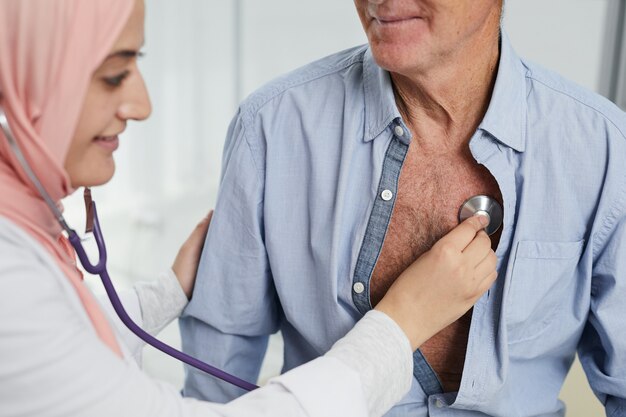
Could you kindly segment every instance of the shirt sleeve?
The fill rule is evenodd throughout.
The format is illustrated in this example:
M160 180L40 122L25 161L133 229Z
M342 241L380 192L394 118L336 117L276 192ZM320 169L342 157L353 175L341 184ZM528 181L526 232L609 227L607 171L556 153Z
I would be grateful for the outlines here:
M263 208L264 182L262 152L252 146L248 140L241 111L230 125L224 149L222 175L216 206L199 265L193 296L179 322L181 331L183 351L193 356L248 381L257 381L269 336L278 330L281 314L267 256L264 240ZM207 400L223 402L231 400L242 394L242 390L207 376L188 366L184 390L185 395Z
M335 415L346 417L366 417L369 413L365 396L383 397L383 389L374 387L368 391L362 381L368 377L362 371L382 360L382 367L375 366L383 382L395 379L410 381L410 349L406 348L408 340L402 338L390 322L374 318L364 319L364 326L355 329L346 336L344 350L351 351L350 344L361 345L369 332L379 330L386 336L373 351L362 358L362 365L356 368L343 361L341 352L320 358L275 379L266 386L227 404L212 404L182 397L173 386L153 380L143 373L134 362L121 359L100 341L80 309L80 302L58 282L44 266L38 266L36 260L22 257L0 264L0 400L3 415L48 415L108 417L112 416L155 417L200 416L233 417L306 417L324 417ZM389 402L399 400L408 388L408 384L397 384L391 387L392 395L379 411L384 412ZM399 353L386 358L377 358L381 345ZM396 346L404 346L404 350L397 350Z
M626 319L626 237L626 192L621 192L622 199L614 206L597 238L596 257L594 262L591 289L591 305L587 322L579 346L579 356L593 390L605 407L608 417L626 417Z

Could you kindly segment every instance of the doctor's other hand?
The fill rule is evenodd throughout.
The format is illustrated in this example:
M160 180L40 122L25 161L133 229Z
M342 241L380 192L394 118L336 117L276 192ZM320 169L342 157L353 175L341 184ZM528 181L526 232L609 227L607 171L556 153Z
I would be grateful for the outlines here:
M391 317L402 329L408 337L414 350L441 330L459 318L471 308L484 292L488 290L496 279L496 257L491 247L491 240L483 229L489 222L485 216L474 216L467 219L434 244L432 248L410 265L398 278L375 308Z
M176 276L187 298L190 299L193 291L198 264L206 236L211 220L213 213L212 209L205 218L201 220L181 247L173 264L172 269Z

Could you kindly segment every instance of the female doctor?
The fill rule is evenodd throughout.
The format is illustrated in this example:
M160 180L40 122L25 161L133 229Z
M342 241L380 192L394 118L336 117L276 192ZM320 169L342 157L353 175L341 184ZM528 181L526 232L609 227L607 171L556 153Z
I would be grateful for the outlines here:
M385 412L408 391L412 378L412 352L423 342L467 311L495 279L495 258L483 228L486 220L473 216L456 228L403 273L375 309L369 313L324 356L276 378L267 385L223 406L182 398L174 388L145 376L132 357L142 345L117 326L88 290L74 262L75 256L57 221L26 174L4 134L0 133L0 416L321 416L379 416ZM12 132L28 163L55 203L78 188L105 184L114 173L113 153L128 120L144 120L151 112L148 96L136 63L143 40L144 0L0 0L0 103ZM126 300L136 319L150 332L155 334L183 310L192 291L198 257L209 222L208 217L199 225L181 249L171 270L153 282L138 285Z

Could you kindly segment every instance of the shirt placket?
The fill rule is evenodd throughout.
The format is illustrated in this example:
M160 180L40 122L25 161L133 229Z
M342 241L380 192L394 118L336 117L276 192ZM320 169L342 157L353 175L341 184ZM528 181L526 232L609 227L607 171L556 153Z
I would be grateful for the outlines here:
M398 119L390 125L394 135L387 149L383 163L383 167L373 207L370 216L355 269L352 286L352 296L354 304L362 315L373 308L370 301L370 284L373 271L381 251L394 207L401 170L408 150L410 135L408 130L401 120ZM443 392L442 386L435 373L426 360L419 349L413 353L414 365L414 375L427 396Z

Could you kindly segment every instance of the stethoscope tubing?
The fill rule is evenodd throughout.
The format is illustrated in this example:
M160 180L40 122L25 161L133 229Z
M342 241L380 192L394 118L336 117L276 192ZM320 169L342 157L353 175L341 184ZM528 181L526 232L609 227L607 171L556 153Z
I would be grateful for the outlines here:
M94 265L90 261L78 236L75 232L69 237L70 242L75 249L78 257L81 263L87 272L99 275L109 299L116 313L125 326L138 337L153 347L174 358L224 381L248 391L258 388L258 386L219 369L197 359L161 341L148 333L135 323L126 312L111 280L106 267L106 246L101 231L97 214L97 210L95 202L90 202L93 213L93 234L100 253L98 264Z
M99 223L95 202L90 202L91 210L86 210L93 215L93 233L98 249L99 258L97 265L92 263L85 251L80 238L76 232L68 226L61 212L52 200L26 160L13 135L4 111L0 106L0 126L8 140L10 146L22 167L46 203L68 235L69 240L75 250L83 268L89 273L100 276L102 283L116 313L127 328L138 337L150 345L168 355L175 358L184 363L231 384L248 391L255 390L257 386L199 360L157 339L145 331L132 320L125 310L121 301L109 276L106 265L107 261L107 254L106 247ZM499 228L502 221L502 209L494 199L486 196L475 196L465 202L459 212L459 221L479 210L487 213L490 217L489 234L493 233Z
M68 239L74 248L83 268L89 273L100 276L102 283L116 313L127 328L145 342L166 354L175 358L182 362L231 384L248 391L258 388L258 386L237 377L201 361L164 343L146 332L132 320L125 310L121 301L110 278L106 267L107 259L106 246L101 231L97 214L95 202L90 202L93 218L93 233L98 249L98 263L94 265L90 260L77 233L69 227L61 212L47 192L28 163L16 140L10 127L4 109L0 106L0 126L11 148L19 163L49 208L68 235Z

